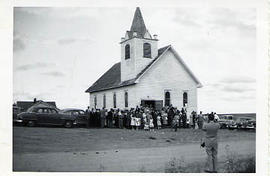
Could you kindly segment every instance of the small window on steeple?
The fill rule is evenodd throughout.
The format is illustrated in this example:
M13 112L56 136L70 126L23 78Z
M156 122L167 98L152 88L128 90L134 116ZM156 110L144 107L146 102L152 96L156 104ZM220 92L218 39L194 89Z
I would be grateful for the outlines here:
M151 58L151 45L148 43L144 43L143 46L143 57L147 58Z
M130 57L130 45L128 44L126 45L125 46L125 59L129 59Z

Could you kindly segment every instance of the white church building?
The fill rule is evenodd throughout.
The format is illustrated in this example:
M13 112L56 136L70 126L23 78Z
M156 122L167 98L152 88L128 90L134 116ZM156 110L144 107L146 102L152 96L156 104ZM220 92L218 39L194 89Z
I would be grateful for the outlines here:
M187 66L182 59L171 45L160 48L158 48L158 40L156 35L151 35L146 27L139 7L137 7L134 16L130 30L126 32L125 37L121 38L121 62L119 62L114 65L106 72L90 87L85 91L90 94L90 108L98 108L100 109L104 107L107 109L112 108L129 109L138 106L151 106L157 109L159 109L164 106L171 105L180 109L186 107L188 114L193 111L197 111L197 89L203 86Z

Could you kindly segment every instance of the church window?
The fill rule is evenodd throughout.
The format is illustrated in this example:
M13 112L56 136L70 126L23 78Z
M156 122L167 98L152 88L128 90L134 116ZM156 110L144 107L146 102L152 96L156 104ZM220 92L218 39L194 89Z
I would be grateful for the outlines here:
M148 43L144 43L143 46L143 57L147 58L151 58L151 45Z
M170 98L170 92L166 91L168 92L165 92L165 106L170 106L171 103L169 102L171 101Z
M126 45L125 46L125 59L129 59L130 57L130 45L128 44Z
M94 108L98 107L97 106L97 96L94 96Z
M184 92L183 95L183 106L186 107L188 103L188 96L187 92Z
M125 92L125 107L128 107L128 92Z
M116 108L116 93L114 93L113 96L113 107Z
M104 93L103 98L103 107L106 108L106 95Z

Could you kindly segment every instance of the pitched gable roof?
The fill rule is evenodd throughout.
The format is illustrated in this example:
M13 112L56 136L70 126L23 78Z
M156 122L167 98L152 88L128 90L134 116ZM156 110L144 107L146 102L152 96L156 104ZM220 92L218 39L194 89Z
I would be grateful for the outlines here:
M166 51L170 46L165 46L167 47L160 48L158 51L158 56L140 72L136 77L136 78L122 82L121 81L121 63L119 62L115 64L105 73L90 87L84 92L89 92L89 93L101 91L110 89L122 87L131 85L136 84L136 80L145 72L150 65Z
M176 58L180 63L186 71L196 83L198 88L201 88L202 86L202 84L200 82L193 73L188 67L183 60L174 49L171 45L170 45L165 48L164 46L164 50L166 50L162 52L162 54L166 51L170 49L171 49ZM143 71L142 73L141 71L141 76L140 74L138 78L137 76L136 83L138 83L138 82L143 75L144 74L158 61L156 60L159 60L162 56L161 54L160 57L158 57L151 62Z
M31 107L36 104L45 103L43 104L48 104L49 106L56 107L56 103L54 102L43 102L42 100L38 100L36 103L33 101L17 101L17 106L23 109L21 110L24 111L25 111Z

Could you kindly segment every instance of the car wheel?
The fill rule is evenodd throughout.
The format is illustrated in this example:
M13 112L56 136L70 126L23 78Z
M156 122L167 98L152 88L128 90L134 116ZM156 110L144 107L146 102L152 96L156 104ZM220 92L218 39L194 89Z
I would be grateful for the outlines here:
M27 126L30 127L34 127L35 125L35 121L30 120L30 121L27 122Z
M66 128L71 128L72 126L72 122L70 121L66 121L64 125Z

